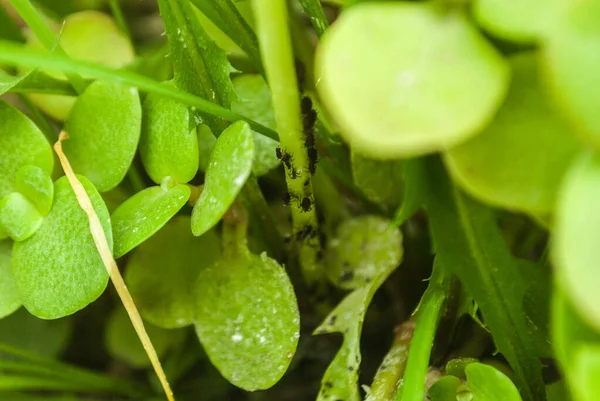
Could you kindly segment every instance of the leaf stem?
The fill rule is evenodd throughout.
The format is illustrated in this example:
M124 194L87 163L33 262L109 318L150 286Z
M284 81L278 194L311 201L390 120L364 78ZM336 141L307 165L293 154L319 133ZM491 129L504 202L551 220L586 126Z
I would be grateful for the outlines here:
M74 191L80 206L88 216L92 236L99 253L118 294L129 316L139 338L163 387L165 393L169 401L175 401L174 396L161 365L156 352L148 335L143 322L129 291L124 282L117 265L113 257L101 223L83 186L73 171L68 160L62 150L62 143L67 137L66 132L62 131L54 147L70 184Z
M289 156L289 163L284 163L287 185L291 196L301 202L292 202L291 207L294 235L300 242L300 263L305 279L309 286L323 282L324 273L318 257L321 246L318 237L318 226L314 201L308 155L300 115L300 102L294 65L294 60L288 24L287 0L253 0L252 4L255 17L260 49L268 81L271 91L282 153ZM302 203L311 207L301 207Z

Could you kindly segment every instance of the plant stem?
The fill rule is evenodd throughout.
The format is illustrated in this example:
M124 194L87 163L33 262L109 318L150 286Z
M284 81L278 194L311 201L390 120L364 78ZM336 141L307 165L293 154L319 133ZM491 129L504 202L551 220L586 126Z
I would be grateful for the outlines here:
M131 40L131 35L130 31L126 22L121 8L118 0L109 0L109 3L112 14L118 26L122 32L127 38Z
M11 5L16 10L36 36L49 52L54 51L61 55L66 57L66 53L57 42L55 36L52 31L38 13L29 0L10 0ZM80 75L76 72L69 72L68 77L71 84L77 93L82 93L86 86Z
M394 401L423 401L425 394L426 377L430 361L430 356L437 327L443 312L443 305L449 289L449 281L438 261L436 260L430 283L413 316L416 315L415 328L411 342L404 376L395 395Z
M291 195L297 199L310 199L310 208L301 208L300 202L292 202L291 207L294 236L300 240L300 263L305 279L310 286L321 283L324 278L324 272L317 256L321 246L317 233L318 224L315 210L308 156L300 115L300 102L294 65L294 60L288 24L287 0L253 0L252 6L255 16L261 54L272 96L273 104L282 151L290 156L290 162L284 165L288 189Z
M58 71L65 73L80 73L95 79L102 79L107 81L130 85L146 92L158 94L194 107L199 111L233 122L240 120L246 121L254 131L278 141L278 133L255 121L202 98L167 85L163 85L152 79L128 70L116 70L106 67L101 64L72 60L64 56L52 54L45 54L35 50L27 49L21 45L5 41L0 41L0 62L8 65L35 68Z
M318 36L321 37L325 32L328 27L328 23L321 5L320 0L298 0L309 17L312 24Z

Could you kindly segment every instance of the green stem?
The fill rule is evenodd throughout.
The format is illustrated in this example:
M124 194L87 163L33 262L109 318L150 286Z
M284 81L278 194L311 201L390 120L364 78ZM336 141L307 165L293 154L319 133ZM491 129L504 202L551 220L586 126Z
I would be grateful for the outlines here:
M317 34L320 38L324 34L328 27L328 23L321 5L320 0L299 0L300 3L310 19L311 23Z
M55 51L60 55L66 57L66 53L57 42L54 34L50 28L38 13L29 0L10 0L11 4L27 24L32 31L48 51ZM86 86L80 75L76 72L70 72L68 75L68 79L75 90L79 93L83 92Z
M440 319L443 313L443 305L449 289L449 281L445 276L442 266L436 261L432 277L429 285L416 311L415 328L411 342L403 380L401 381L393 401L423 401L425 394L426 377L430 361L430 357L434 339Z
M118 0L109 0L110 9L118 27L127 38L131 40L131 34L127 24L125 20L124 15L121 8Z
M274 109L282 151L290 156L290 161L285 166L287 186L291 195L298 199L309 199L311 208L302 208L300 202L292 202L291 207L294 234L300 241L300 263L305 279L309 285L323 283L324 273L318 256L321 245L317 233L318 226L314 201L308 155L300 115L300 102L294 65L294 59L288 25L287 0L253 0L252 6L255 16L260 48L264 66L271 91Z
M100 64L73 60L61 55L45 54L35 50L27 49L21 45L5 41L0 41L0 62L8 65L43 69L57 71L65 73L78 73L97 79L130 85L144 91L161 95L194 107L199 111L233 122L240 120L246 121L253 130L274 140L278 140L278 134L274 131L255 121L202 98L167 85L163 85L152 79L128 70L114 70Z

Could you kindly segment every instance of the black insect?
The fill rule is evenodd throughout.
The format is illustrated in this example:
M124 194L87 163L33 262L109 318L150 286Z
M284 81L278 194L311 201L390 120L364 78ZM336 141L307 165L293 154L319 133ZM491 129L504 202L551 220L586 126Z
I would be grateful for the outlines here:
M291 154L286 151L282 150L281 147L277 147L276 150L276 155L279 160L283 163L288 170L293 171L292 164L293 158Z
M304 197L300 202L300 206L303 212L307 212L311 210L313 205L313 203L311 199L307 197Z
M283 195L283 199L284 205L289 205L291 201L291 196L289 192L287 192Z
M314 227L311 224L307 225L296 234L296 239L299 241L314 237L316 235L316 231Z
M341 284L346 283L350 281L354 278L354 273L351 271L343 271L340 277L339 281Z
M307 148L314 148L315 144L315 138L314 127L317 119L317 115L316 111L312 107L312 101L310 97L306 96L301 99L301 108L303 125L303 129L305 136L305 144Z
M316 149L314 148L308 148L307 150L308 154L309 162L308 168L311 175L314 175L316 171L318 159L318 154Z

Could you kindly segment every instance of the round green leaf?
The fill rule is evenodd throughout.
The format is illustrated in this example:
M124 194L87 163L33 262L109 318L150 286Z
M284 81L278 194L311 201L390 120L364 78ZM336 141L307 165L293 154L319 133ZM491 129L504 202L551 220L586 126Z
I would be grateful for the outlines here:
M329 242L326 256L327 260L327 273L331 282L345 289L354 289L362 287L381 274L398 265L402 257L402 235L399 229L390 227L392 221L376 216L363 216L345 221L338 227L336 236Z
M586 140L600 148L600 115L597 111L596 105L600 103L600 93L597 89L600 85L600 71L598 67L600 63L600 24L597 23L600 18L600 1L571 1L566 11L562 13L559 20L548 33L544 45L545 62L550 84L555 93L555 98L582 131Z
M74 59L100 63L116 69L123 67L133 61L135 56L132 44L118 27L110 16L104 13L89 10L71 14L65 18L60 37L60 45L69 57ZM67 96L32 94L31 99L39 108L52 117L63 122L68 116L76 98ZM43 49L42 45L34 35L28 34L28 45L35 48ZM60 26L55 26L57 34ZM54 74L58 78L62 75Z
M393 208L398 206L402 200L404 164L402 160L379 160L366 157L354 151L351 152L352 173L355 184L361 189L368 199L376 203Z
M123 307L118 307L109 316L105 331L105 343L107 351L113 358L121 360L127 363L134 368L143 368L150 367L151 363L139 339L127 313ZM167 330L145 323L144 325L159 358L161 358L175 345L183 340L185 336L185 332L181 330Z
M15 184L18 191L27 197L37 208L42 215L47 215L50 211L52 204L54 192L54 186L50 174L43 169L33 165L26 165L19 170L15 178Z
M39 167L49 174L52 172L54 160L51 147L44 135L32 121L15 108L4 101L0 99L0 199L10 193L18 190L15 183L17 173L23 166L32 165Z
M513 72L513 81L505 102L490 125L479 135L467 142L452 149L445 154L445 161L454 180L458 182L466 191L488 203L506 208L536 213L550 213L553 209L559 185L567 169L582 147L572 135L573 129L561 116L559 111L550 103L548 95L539 81L538 67L535 53L522 53L510 59Z
M11 255L12 241L6 240L1 240L0 243L0 319L11 314L21 306L20 296L15 286L10 264L11 260Z
M43 217L33 204L24 196L20 193L14 192L5 196L0 202L0 230L6 234L15 241L23 241L32 236L41 224Z
M0 343L10 345L30 352L39 355L49 357L56 357L65 349L69 342L73 327L73 322L70 318L66 318L53 320L46 320L38 318L30 314L25 309L21 308L13 314L1 320L0 321Z
M136 152L141 128L141 107L138 93L136 89L119 84L108 83L100 81L95 81L78 97L65 125L65 129L69 135L69 140L65 141L63 145L65 153L68 157L75 172L86 176L96 187L101 192L107 191L118 185L124 178Z
M122 256L139 245L153 235L171 219L186 203L190 195L190 188L185 185L178 185L166 190L159 186L146 188L133 196L120 205L111 215L114 241L114 248L113 255L117 258Z
M193 294L197 276L202 269L216 261L220 254L220 245L219 240L215 233L211 231L199 237L192 236L189 229L190 221L188 217L178 216L166 225L155 235L145 242L133 252L127 266L125 280L134 300L144 318L155 325L164 328L182 327L193 323L195 306L195 299Z
M24 305L33 315L44 319L54 319L71 314L83 308L100 296L108 284L108 274L95 245L91 233L87 215L81 208L66 177L61 177L55 184L54 190L55 196L52 208L34 235L25 241L16 243L13 248L12 267L16 285ZM109 214L101 197L95 188L85 177L78 176L90 198L102 225L109 244L112 250L112 233Z
M457 401L457 393L462 384L461 380L456 377L452 376L444 376L434 383L428 391L427 396L430 401Z
M544 34L561 15L561 10L569 0L475 0L473 9L475 17L480 25L485 29L496 35L513 41L522 42L529 42L537 39Z
M208 126L204 124L200 124L196 129L198 138L199 156L199 169L204 172L207 170L209 163L210 155L213 148L217 140Z
M509 378L497 369L488 365L480 363L472 363L466 366L465 371L467 379L467 384L473 395L472 401L521 401L522 399L516 387Z
M240 114L248 117L272 129L276 129L276 125L270 90L262 76L248 74L237 77L233 80L233 85L239 97L231 105L232 110ZM255 144L255 151L254 162L252 168L253 173L258 176L264 175L274 168L278 166L280 162L276 155L276 149L279 142L253 131L253 135Z
M481 35L462 13L454 11L444 12L427 3L381 2L360 4L345 11L323 37L316 56L317 86L325 105L341 129L341 133L357 152L379 158L393 158L428 153L449 148L473 136L488 123L501 103L508 85L509 70L501 56Z
M299 338L299 315L297 302L292 285L283 267L264 253L259 256L247 253L239 254L231 253L201 272L198 278L196 291L197 299L196 332L210 360L225 378L238 387L250 391L269 388L277 382L285 372L294 354Z
M557 202L557 206L553 246L557 276L557 280L583 318L596 329L600 329L600 276L597 270L597 252L600 241L600 216L596 211L600 202L600 155L583 154L576 162L565 177Z
M198 169L198 156L199 151L195 127L190 126L190 113L187 106L159 95L149 94L143 104L143 114L142 133L140 141L140 153L143 164L151 179L159 185L165 177L170 176L180 183L186 183L194 177Z
M193 209L191 222L193 234L197 236L201 235L215 226L233 203L246 181L251 172L254 150L254 143L252 133L247 123L238 121L223 131L212 150L206 173L204 188Z

